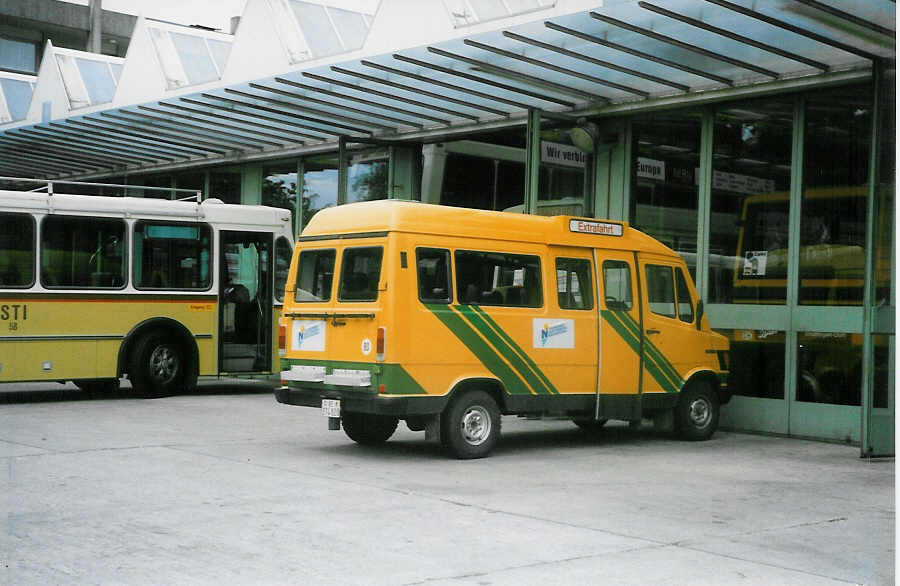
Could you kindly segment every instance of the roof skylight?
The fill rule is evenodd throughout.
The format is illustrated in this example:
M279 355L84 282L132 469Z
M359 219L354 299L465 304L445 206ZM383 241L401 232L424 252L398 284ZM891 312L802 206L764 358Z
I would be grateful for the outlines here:
M69 102L69 109L76 109L111 102L115 93L122 70L122 59L106 57L101 59L66 53L59 52L55 55L57 64Z
M33 93L36 77L12 74L0 74L0 124L21 120L25 119L28 111Z
M370 0L356 3L360 10L350 10L322 3L299 0L268 0L276 29L291 63L344 53L362 48L368 35L375 14L378 8L378 0Z
M175 89L220 80L230 53L232 44L230 40L215 38L205 35L170 30L160 27L152 26L148 29L166 80L167 89Z
M551 7L555 6L556 0L443 0L453 22L455 28L468 26L484 22Z

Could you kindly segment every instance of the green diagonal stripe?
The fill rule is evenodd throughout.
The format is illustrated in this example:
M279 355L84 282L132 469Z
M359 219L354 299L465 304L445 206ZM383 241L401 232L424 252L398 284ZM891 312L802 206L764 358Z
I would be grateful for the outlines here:
M554 393L528 366L522 358L520 349L505 342L485 319L486 315L471 305L459 305L454 308L475 327L501 355L506 361L529 386L533 389L536 394L549 394Z
M675 367L659 349L648 337L644 339L647 357L653 361L664 375L670 380L671 384L675 389L671 392L676 392L683 384L683 380ZM621 318L636 336L641 336L640 326L629 313L622 312L617 312Z
M479 359L486 368L500 380L510 394L532 394L531 390L516 373L478 334L475 330L466 323L460 315L451 310L449 306L443 305L426 304L427 308Z
M474 310L485 320L488 324L521 358L541 380L550 392L554 394L559 394L559 392L543 372L526 352L509 336L507 332L500 327L482 308L475 306L469 306Z
M629 327L628 319L630 316L621 312L604 310L601 313L603 317L610 325L623 339L634 352L640 354L640 340L636 335L633 328ZM664 371L657 359L651 352L648 352L644 366L648 372L660 385L665 392L672 393L677 392L679 388ZM649 342L645 341L648 346L652 346Z

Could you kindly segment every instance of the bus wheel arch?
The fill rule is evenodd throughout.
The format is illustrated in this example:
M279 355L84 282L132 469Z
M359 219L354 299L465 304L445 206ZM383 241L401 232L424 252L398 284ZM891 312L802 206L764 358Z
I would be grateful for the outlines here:
M127 335L119 353L118 362L118 372L120 376L126 373L138 393L145 396L158 396L174 391L176 387L192 390L196 385L199 368L199 353L196 342L185 326L174 320L166 318L153 318L140 323ZM174 379L161 386L148 382L147 365L140 365L152 359L157 360L166 356L166 352L175 352L179 371ZM168 351L164 348L147 348L151 341L159 342L157 346L169 346Z
M698 373L687 381L681 390L674 412L674 420L676 432L683 439L691 441L702 441L710 438L717 429L720 415L720 402L717 390L717 381L713 373Z

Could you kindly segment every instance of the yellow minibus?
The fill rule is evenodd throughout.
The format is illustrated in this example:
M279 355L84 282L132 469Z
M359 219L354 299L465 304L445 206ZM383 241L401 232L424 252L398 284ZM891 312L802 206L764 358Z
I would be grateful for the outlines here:
M600 427L609 419L637 422L649 417L674 426L686 440L708 439L717 428L720 405L728 401L727 376L728 339L711 331L685 264L675 252L624 223L564 216L545 217L390 200L350 204L320 211L300 234L288 275L281 326L284 330L283 386L275 391L278 402L320 408L334 430L341 427L352 440L366 445L385 442L403 419L409 428L440 440L456 458L485 457L498 441L502 415L567 418L587 429Z

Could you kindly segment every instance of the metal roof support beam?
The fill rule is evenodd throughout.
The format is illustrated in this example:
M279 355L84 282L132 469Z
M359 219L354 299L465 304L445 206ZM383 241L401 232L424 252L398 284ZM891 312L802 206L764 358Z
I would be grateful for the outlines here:
M734 85L734 81L728 78L714 74L641 51L592 35L568 28L549 21L545 21L545 27L615 50L635 56L663 65L715 81L730 86Z
M481 69L487 73L491 73L498 76L505 77L547 89L554 92L571 95L585 100L609 102L608 98L589 92L516 71L465 56L453 53L434 47L427 47L429 52L474 66ZM645 97L650 94L616 84L611 85L627 92L636 93ZM530 64L540 66L548 65L533 58ZM545 68L553 70L553 66ZM527 58L515 60L522 61Z
M543 101L557 104L570 109L574 108L575 104L571 102L515 86L495 81L449 68L397 54L392 54L394 59L417 66L486 85L490 87L507 91ZM463 87L459 91L487 99L491 99L526 109L532 107L527 104L502 98L467 88ZM424 82L444 86L445 82L421 76L415 76ZM458 87L451 84L445 84L454 90ZM404 75L411 77L415 75L404 71Z
M76 145L67 140L51 138L32 130L16 129L8 132L5 137L11 140L21 140L38 149L45 145L70 153L67 157L77 158L86 162L103 164L108 163L120 164L124 165L130 163L141 162L142 158L128 157L106 153Z
M655 40L714 59L776 79L780 78L779 74L770 70L702 48L650 30L592 11L589 15L595 19Z
M323 124L361 133L373 134L373 131L351 125L357 125L373 128L384 131L397 131L396 127L390 126L313 108L306 107L299 104L242 91L226 88L224 92L290 108L297 111L323 117L324 118L310 118L310 120ZM334 122L335 119L343 123Z
M796 1L839 18L850 22L856 25L870 30L885 36L894 41L896 36L896 31L890 29L859 17L853 14L825 4L816 0L796 0Z
M490 101L503 103L518 108L526 109L530 106L526 104L509 100L460 86L432 79L421 75L390 67L366 60L359 62L364 66L376 69L383 72L413 79L430 85L434 85L462 93L467 93ZM459 103L465 104L464 100L459 100ZM434 96L439 96L439 94L429 93ZM470 105L475 109L476 105ZM502 112L499 109L494 112ZM510 115L507 111L504 115ZM450 98L442 98L447 100Z
M125 145L111 141L97 141L82 131L73 130L58 124L51 128L33 127L32 130L50 133L51 136L76 144L92 147L102 143L102 148L93 150L108 151L138 157L142 157L147 161L157 161L161 159L173 161L180 157L168 153L150 152L146 148L134 145Z
M330 96L335 98L354 102L398 113L415 118L423 119L445 125L449 125L450 121L410 110L397 107L356 97L350 96L329 90L296 82L285 78L276 77L274 81L287 85L308 91ZM421 124L416 127L423 128ZM361 88L357 88L362 91L366 91Z
M11 148L16 155L38 157L39 161L45 159L52 162L58 162L63 168L74 167L88 170L107 169L111 170L115 168L108 159L101 161L95 158L83 155L77 155L73 152L64 148L60 148L50 151L43 149L39 145L21 138L16 138L8 136L0 137L0 149L5 148L7 153Z
M591 75L587 74L522 55L496 47L468 39L464 39L464 44L475 48L529 64L534 66L564 74L573 77L596 84L616 89L644 97L648 97L650 92L648 92L613 82ZM597 99L609 102L609 98L602 96L596 96Z
M209 151L220 154L225 154L231 150L234 150L221 142L215 143L193 139L188 137L193 134L189 132L182 132L174 134L166 132L162 132L159 127L119 114L104 111L99 114L119 122L116 123L122 123L127 128L135 128L142 131L157 134L182 140L189 140L191 144L195 144L203 147Z
M35 157L27 153L18 150L12 151L6 149L13 148L0 143L0 150L3 154L5 161L11 161L22 168L38 170L48 170L59 173L73 172L73 169L77 171L83 171L92 170L94 167L82 166L70 164L59 163L54 160L49 160L44 156Z
M664 78L649 74L573 51L508 31L503 31L503 35L508 38L553 52L564 56L610 69L633 76L677 89L687 93L691 87ZM483 48L488 47L467 39L464 43Z
M125 147L142 152L154 153L175 158L189 159L192 155L191 151L164 147L150 141L126 137L110 132L96 130L92 125L81 123L72 119L68 119L64 122L49 122L50 126L65 131L76 130L83 136L98 140L106 141L107 143Z
M188 124L180 121L123 109L118 110L123 118L130 119L141 123L145 121L155 127L168 128L185 134L192 135L225 143L238 145L245 148L262 149L266 146L279 146L279 143L255 139L216 129L197 124Z
M208 95L203 97L224 100L231 105L226 105L211 103L184 97L179 98L179 101L190 104L205 107L224 112L234 115L247 117L251 119L247 123L256 123L255 120L263 120L280 124L293 128L319 132L327 136L319 136L302 132L285 130L285 132L292 132L298 136L312 140L328 140L328 135L336 135L335 133L323 130L286 119L280 111L274 109L266 108L263 111L273 112L283 117L269 116L255 112L249 112L236 108L243 107L238 104L240 104L252 110L251 105L244 104L235 100Z
M281 89L269 87L258 83L248 83L251 88L269 92L279 95L322 105L333 108L339 108L343 111L381 119L401 125L420 129L424 128L422 124L373 112L352 107L339 105L334 103ZM397 131L397 128L393 126L379 126L384 129Z
M437 112L441 112L449 115L468 119L473 121L477 121L479 117L473 115L431 104L396 95L366 87L359 86L346 82L307 72L301 73L305 77L364 93L368 95L373 95Z
M373 135L374 131L328 120L299 114L294 114L295 118L327 127L328 128L312 128L324 133L337 136L343 133L339 129L365 134ZM299 112L305 112L309 113L309 109L304 109L282 101L270 100L254 94L226 88L227 93L271 104L278 104ZM217 96L213 94L202 94L203 97L217 99L235 104L280 114L286 114L283 110L262 105L255 102L248 102Z
M4 160L4 168L15 177L27 178L48 177L53 176L47 172L46 168L42 168L38 166L31 167L18 165ZM18 182L0 180L0 185L5 185L7 189L16 186Z
M94 118L84 118L79 120L67 119L66 124L71 125L82 126L101 136L110 135L131 140L136 139L142 143L157 145L162 149L185 153L192 157L196 156L205 157L209 155L211 151L162 137L158 134L130 127L111 121L102 120Z
M509 112L478 104L473 103L432 92L428 90L418 88L369 75L335 66L331 66L331 70L335 72L402 90L430 97L439 100L505 117L510 116ZM474 121L479 121L477 117Z
M164 116L182 119L192 120L204 124L210 124L215 126L266 138L275 141L276 145L282 146L285 144L303 144L302 141L286 136L282 136L260 130L250 127L243 127L238 125L223 121L223 119L231 121L229 118L210 113L206 113L199 110L193 110L190 115L181 113L181 111L191 111L192 109L177 105L160 102L157 105L180 111L172 112L146 106L138 106L139 109ZM213 120L207 120L207 118L213 118Z
M756 40L710 24L663 8L644 1L637 2L642 8L687 24L739 42L752 46L788 59L803 63L820 70L826 72L830 69L828 65Z
M781 20L744 7L727 0L704 0L749 17L802 36L817 41L821 43L873 61L873 62L880 57L868 52L824 36Z

